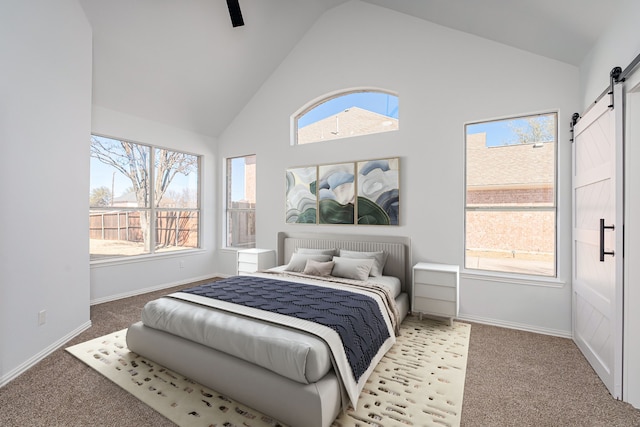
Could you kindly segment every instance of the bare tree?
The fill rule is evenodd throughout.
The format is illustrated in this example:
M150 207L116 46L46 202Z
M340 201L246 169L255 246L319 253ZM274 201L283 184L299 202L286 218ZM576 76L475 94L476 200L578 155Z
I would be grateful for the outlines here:
M182 188L182 191L169 190L165 195L163 202L171 207L180 208L192 208L197 206L196 202L197 200L197 191L187 188Z
M518 144L555 141L555 124L554 117L550 115L541 115L539 116L531 117L521 120L516 121L514 120L509 123L509 126L515 137L515 140L510 143Z
M158 206L169 186L177 174L187 175L197 170L197 157L189 154L162 149L155 149L155 165L154 194L155 202L150 200L151 183L150 174L150 147L125 141L107 140L91 136L91 157L96 159L114 168L131 180L132 184L132 189L136 196L138 207L149 207L152 202ZM149 211L143 210L140 217L143 239L146 252L150 250L149 221Z
M192 155L163 149L157 149L155 158L156 168L156 175L154 191L156 202L156 206L159 206L162 198L167 190L171 182L177 174L188 175L197 169L197 157Z

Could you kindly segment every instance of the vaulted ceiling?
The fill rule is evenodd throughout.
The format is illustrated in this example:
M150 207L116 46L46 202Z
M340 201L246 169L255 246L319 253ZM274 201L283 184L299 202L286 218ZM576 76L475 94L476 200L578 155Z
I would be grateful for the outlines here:
M93 101L96 105L214 137L219 135L313 24L324 12L350 0L240 0L245 26L232 28L226 2L221 0L79 0L93 28ZM608 16L618 0L361 0L370 3L578 66L608 24Z

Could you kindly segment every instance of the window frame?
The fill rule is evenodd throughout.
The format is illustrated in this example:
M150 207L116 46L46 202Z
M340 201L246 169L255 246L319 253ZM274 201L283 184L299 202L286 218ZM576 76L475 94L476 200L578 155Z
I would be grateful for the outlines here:
M290 146L302 146L316 143L347 139L360 136L371 135L384 132L376 132L365 134L359 134L338 138L333 138L326 141L314 141L302 144L298 144L298 123L299 119L317 107L334 99L353 94L370 92L391 95L397 98L399 103L399 95L397 92L385 89L370 87L361 87L333 92L314 99L303 106L290 117L290 127L291 131L290 138ZM396 120L400 121L399 116Z
M558 141L559 133L558 119L560 115L558 110L550 110L536 113L512 115L494 119L471 121L464 124L463 132L464 142L463 215L463 238L462 271L464 276L484 278L486 280L516 284L533 284L554 287L563 286L559 273L559 240L560 234L559 229L560 225L559 210L559 182L560 178L558 167L559 145ZM467 198L468 192L468 127L473 125L530 118L550 115L554 117L553 184L553 196L551 205L529 206L475 206L469 207ZM468 217L468 212L484 212L553 212L554 229L553 234L553 274L548 275L531 272L514 271L495 269L484 269L467 267Z
M174 256L202 249L202 179L203 173L202 169L203 161L202 155L169 147L135 141L128 139L92 132L90 136L125 142L149 148L147 172L151 179L149 185L148 206L140 207L113 206L95 207L89 206L89 214L94 210L129 213L134 212L148 212L149 220L149 252L144 252L132 255L106 256L91 260L92 255L90 251L90 264L95 264L125 262L142 258ZM156 167L155 163L156 153L158 149L179 153L195 157L197 161L197 170L196 207L180 207L173 208L156 206L155 191ZM157 248L157 224L159 212L195 212L197 216L196 238L197 242L195 247L186 247L182 249L164 250Z
M257 200L253 202L253 207L246 208L232 207L229 204L233 203L232 196L232 188L229 184L233 182L229 180L232 173L231 162L235 159L245 159L254 157L256 166L256 174L254 174L254 187L256 187L256 200L257 198L257 154L248 154L244 155L231 156L223 158L223 169L224 201L223 224L222 248L226 250L232 250L234 251L246 249L255 248L256 244L255 232L256 228L256 214ZM254 241L247 246L232 246L230 239L231 228L230 225L230 215L233 213L243 213L241 212L253 213L253 217Z

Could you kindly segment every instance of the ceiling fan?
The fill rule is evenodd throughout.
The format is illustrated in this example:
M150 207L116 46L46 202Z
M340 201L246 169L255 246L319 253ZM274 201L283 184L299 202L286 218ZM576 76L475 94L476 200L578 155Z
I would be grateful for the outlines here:
M227 0L227 3L232 24L233 27L244 26L244 22L240 8L239 0Z

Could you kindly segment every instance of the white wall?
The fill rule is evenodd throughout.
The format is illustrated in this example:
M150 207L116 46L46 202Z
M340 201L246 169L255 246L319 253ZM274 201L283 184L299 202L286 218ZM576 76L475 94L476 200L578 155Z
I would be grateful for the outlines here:
M202 250L179 252L149 258L143 261L139 259L134 262L129 260L93 263L91 267L91 303L97 303L145 292L151 290L184 283L201 278L211 277L216 272L215 265L216 234L215 220L219 216L214 212L215 200L220 197L216 185L217 176L215 172L218 165L215 154L215 139L100 107L94 105L92 116L92 133L179 150L203 156L201 190L201 228Z
M626 85L628 90L636 88L636 92L628 94L626 119L627 131L625 145L625 306L623 399L640 409L640 342L638 338L640 334L640 251L640 178L640 169L636 166L640 160L640 95L637 88L640 83L640 68L630 78ZM633 0L626 0L622 8L618 10L609 31L601 37L580 68L583 104L585 108L602 92L609 83L608 78L610 70L615 66L626 67L640 52L640 33L637 28L640 17L640 2Z
M615 14L608 31L603 34L580 66L580 91L582 98L582 108L576 112L580 113L600 95L608 87L610 72L617 65L624 69L640 52L640 33L638 29L638 21L640 17L640 2L633 0L624 0L618 10L612 10L611 13Z
M406 235L412 238L413 262L428 260L461 265L463 261L464 129L465 122L522 114L549 111L559 111L559 229L561 234L559 252L560 280L547 286L494 282L465 274L460 281L461 317L561 335L569 335L571 330L570 275L570 151L568 123L579 101L577 68L359 1L351 1L328 12L320 18L219 139L219 165L225 157L252 154L257 154L257 246L276 249L276 233L282 230ZM386 157L401 156L400 227L378 227L289 225L284 224L285 170L291 167ZM291 147L289 140L289 116L307 102L330 92L363 86L383 88L398 92L400 97L400 131L322 143ZM234 273L234 253L222 251L219 257L220 272Z
M89 273L87 208L91 95L91 29L81 8L75 0L10 0L2 2L0 17L0 138L2 157L0 171L0 336L0 386L10 380L78 332L89 326ZM38 326L38 312L46 309L46 324Z

